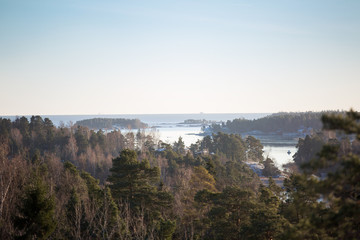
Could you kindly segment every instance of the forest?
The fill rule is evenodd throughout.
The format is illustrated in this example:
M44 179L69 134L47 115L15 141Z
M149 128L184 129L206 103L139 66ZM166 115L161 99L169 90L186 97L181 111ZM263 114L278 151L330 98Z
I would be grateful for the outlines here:
M187 148L181 138L172 144L163 143L150 133L115 130L111 132L95 131L81 125L74 125L55 127L50 119L33 116L29 121L25 116L12 121L5 118L0 118L0 239L268 239L360 239L360 143L360 113L350 111L345 114L322 115L323 131L299 140L297 153L282 187L276 185L270 176L276 174L272 161L263 158L263 148L259 140L250 136L245 138L237 134L218 133L206 137ZM262 184L258 176L247 165L248 160L263 163L270 177L267 185Z
M287 113L285 112L275 113L265 117L251 120L238 118L231 121L229 119L226 123L220 124L213 124L210 128L212 132L218 132L220 131L230 133L235 133L239 134L243 133L247 133L255 131L267 134L298 133L300 134L309 132L309 130L313 130L317 131L322 129L321 115L335 113L337 112L331 111L325 111L323 112L301 112Z

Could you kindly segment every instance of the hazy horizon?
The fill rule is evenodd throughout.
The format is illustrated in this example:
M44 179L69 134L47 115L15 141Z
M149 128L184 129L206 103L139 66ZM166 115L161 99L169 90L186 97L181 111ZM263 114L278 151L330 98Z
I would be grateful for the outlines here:
M98 113L92 114L88 113L72 114L15 114L11 115L7 114L0 114L0 117L11 117L32 116L85 116L104 116L137 115L203 115L211 115L244 114L267 114L288 113L294 113L315 112L330 112L334 111L335 113L336 111L345 112L349 110L350 109L328 109L330 110L310 111L312 110L304 111L289 111L267 112L216 112L218 113L212 112L205 112L181 113L126 113Z
M311 0L297 1L234 1L197 0L171 1L158 0L152 1L69 1L24 1L0 0L0 116L33 115L73 115L128 114L231 113L262 113L320 111L327 109L356 110L360 109L360 26L360 1Z

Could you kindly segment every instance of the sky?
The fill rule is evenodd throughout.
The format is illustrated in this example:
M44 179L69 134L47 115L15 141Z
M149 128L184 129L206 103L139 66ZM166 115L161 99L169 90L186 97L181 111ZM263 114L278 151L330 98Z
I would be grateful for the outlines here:
M308 111L360 109L360 0L354 0L191 0L113 0L0 0L0 115L19 115L110 114L191 113L244 113L294 111Z

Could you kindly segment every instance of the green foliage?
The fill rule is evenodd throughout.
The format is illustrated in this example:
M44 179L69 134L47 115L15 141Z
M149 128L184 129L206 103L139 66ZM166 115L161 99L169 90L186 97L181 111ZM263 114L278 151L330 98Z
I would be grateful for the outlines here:
M233 134L229 135L220 132L216 135L211 136L213 137L212 143L210 147L210 151L213 152L217 152L225 154L227 158L237 161L242 161L246 160L246 153L245 155L246 150L245 143L241 137L240 135L235 135Z
M240 187L246 189L256 189L260 182L259 177L244 163L232 161L226 161L225 164L221 164L218 160L214 159L217 183L218 188L221 189L227 186L234 186Z
M185 154L185 144L182 139L182 137L179 137L178 141L176 142L174 142L173 147L174 151L179 154L181 155Z
M19 216L16 217L15 222L15 227L19 229L21 233L16 237L19 239L47 239L54 230L56 226L56 222L54 214L55 207L54 196L49 194L48 187L38 175L34 175L31 180L29 184L26 186L24 196L22 200L22 204L19 208Z
M93 177L88 173L82 170L80 175L83 180L84 180L87 187L89 198L96 201L101 201L102 194L102 190L99 185L99 180L98 180Z
M260 205L251 213L250 218L250 222L248 226L244 227L243 231L239 234L242 236L242 239L251 239L256 240L261 239L268 240L277 239L283 231L285 227L286 220L281 216L277 213L277 209L269 206Z
M283 203L281 207L282 215L286 217L290 223L296 224L302 221L306 221L319 205L317 200L321 197L316 191L314 187L317 182L317 178L312 178L308 179L308 177L303 175L298 175L292 174L289 179L284 179L284 185L287 197L286 202Z
M248 136L245 140L247 148L247 158L252 160L262 162L263 160L263 147L259 139L256 139L256 138L252 136Z
M232 187L227 187L220 193L212 193L208 191L201 191L196 194L195 199L197 202L210 207L208 214L208 218L209 226L205 233L206 239L239 239L242 227L250 223L250 215L255 206L256 206L254 192Z
M140 163L138 159L135 151L126 149L121 152L118 158L113 159L113 166L110 170L111 174L107 180L111 183L110 187L112 194L116 200L129 204L132 214L139 214L144 213L145 220L149 227L156 224L163 212L170 208L173 198L170 193L157 189L156 185L159 181L160 173L158 167L150 167L148 160L142 160Z
M0 135L2 142L9 138L11 130L11 123L10 119L6 119L0 118Z
M79 150L77 151L80 153L85 153L89 145L88 136L88 129L80 126L78 126L75 132L75 137L77 145Z
M282 194L282 188L276 184L272 177L269 177L268 180L268 187L272 192L272 193L280 199L281 198L282 198L281 192Z
M338 239L360 239L360 221L359 217L360 211L360 186L359 182L360 176L360 156L353 153L342 154L337 146L328 146L321 151L318 159L314 159L307 167L315 171L322 167L337 166L336 170L328 173L326 178L319 182L317 189L327 203L331 207L323 214L322 221L319 221L319 217L314 216L312 220L317 227L324 229L328 236ZM360 114L351 110L345 115L340 115L324 116L323 119L325 128L331 130L340 130L347 134L351 134L355 136L357 140L360 140Z
M359 155L354 153L341 151L341 146L335 141L323 147L320 153L314 158L304 165L304 175L292 176L285 184L289 198L282 208L283 214L293 225L283 234L284 238L301 239L360 239L360 222L359 218L360 210L359 204L360 198L360 187L359 183L360 175L360 159ZM335 130L342 131L347 134L352 134L358 141L360 138L360 115L355 112L351 111L345 115L323 116L324 125L327 130ZM312 173L321 173L326 169L332 170L320 175L323 176L327 173L327 177L321 178L311 176Z
M208 150L213 148L212 145L213 147L213 142L211 136L205 136L201 142L200 145L200 149L202 150L206 149Z
M307 135L304 139L300 138L296 147L298 148L298 149L293 158L295 163L300 167L301 166L306 163L307 163L314 158L315 158L317 153L319 153L325 143L325 141L317 134L315 134L311 136Z
M109 218L103 217L104 222L108 221L109 225L110 226L106 229L107 234L111 233L111 228L114 228L121 232L124 229L118 229L119 227L119 211L117 206L111 194L111 189L107 187L102 190L103 197L102 195L102 204L100 210L101 211L109 213Z
M67 160L64 164L64 169L69 171L70 173L74 175L78 175L78 171L75 165L74 165L68 161Z
M156 190L154 185L159 179L159 169L155 167L151 168L149 165L148 161L139 162L135 151L126 149L121 152L118 158L113 159L113 166L110 170L111 174L108 180L111 183L110 188L115 198L124 200L129 202L132 208L139 208L142 203L146 203L150 194Z
M41 116L32 116L30 120L29 129L30 132L32 136L30 137L34 140L30 142L32 149L39 149L42 151L49 151L54 150L55 134L55 128L51 120L47 118L43 119L42 118Z
M166 221L162 220L160 221L160 225L159 238L162 240L171 240L175 231L176 227L176 223L175 221L167 220Z
M269 187L262 187L260 190L260 194L257 205L251 213L249 225L243 227L242 236L243 234L243 239L267 239L265 240L277 239L279 235L283 232L285 228L288 224L285 218L279 214L279 208L280 200L272 190L273 186L272 187L269 183Z
M206 170L213 176L216 177L216 170L214 161L210 158L205 159L206 162L205 165Z
M209 173L204 167L200 166L198 167L194 167L194 171L191 178L189 183L191 187L190 191L195 193L197 190L202 189L206 189L212 191L216 191L215 185L215 181L214 177L210 174Z

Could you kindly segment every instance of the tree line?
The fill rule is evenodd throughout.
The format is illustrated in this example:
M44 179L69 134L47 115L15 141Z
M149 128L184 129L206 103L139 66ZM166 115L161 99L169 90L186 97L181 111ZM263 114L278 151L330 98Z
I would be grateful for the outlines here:
M244 133L255 131L259 131L263 133L296 133L300 130L305 131L309 129L317 130L321 130L322 127L321 116L325 114L329 114L334 112L326 111L328 112L310 112L288 113L276 113L262 118L250 120L244 119L235 119L231 121L229 119L226 123L220 124L214 124L209 127L214 132L218 132L220 131L230 133L235 133L239 134Z
M194 239L359 239L360 192L359 187L360 160L356 145L360 139L360 114L351 111L346 115L323 116L324 125L327 129L344 131L344 135L349 134L349 148L343 147L341 142L326 143L320 147L320 152L304 162L300 172L294 172L284 183L284 188L278 187L270 177L268 186L261 184L258 176L246 165L245 161L263 161L261 144L253 137L243 139L240 135L219 133L205 138L186 149L181 138L173 144L164 143L140 131L136 134L116 132L111 133L95 132L82 127L54 127L50 120L35 116L28 123L23 117L12 122L7 119L0 119L0 239ZM322 169L331 169L325 178L318 177ZM95 164L89 160L92 156L91 151L95 152Z

